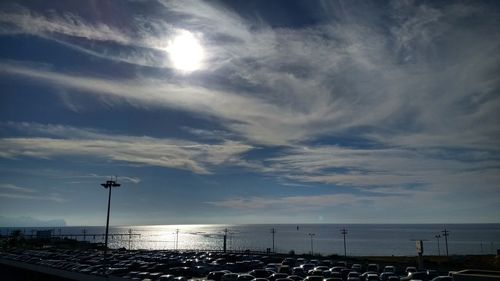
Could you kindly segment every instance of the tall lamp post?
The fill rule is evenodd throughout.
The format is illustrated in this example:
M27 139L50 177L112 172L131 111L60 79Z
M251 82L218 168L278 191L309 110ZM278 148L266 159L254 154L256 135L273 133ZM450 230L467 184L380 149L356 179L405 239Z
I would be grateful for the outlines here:
M308 233L309 237L310 235L311 249L311 253L312 257L314 255L313 248L313 236L315 236L315 233Z
M437 240L438 251L438 255L441 256L440 249L440 241L441 235L437 234L439 235L435 235L435 237Z
M273 228L271 229L272 237L272 252L275 253L275 235L276 231L275 228Z
M448 241L447 237L448 237L450 233L446 228L442 231L442 235L445 239L446 250L446 254L447 258L449 256L448 249Z
M346 236L348 232L346 228L342 228L344 229L340 229L342 230L340 231L343 236L344 248L344 258L347 259L346 250Z
M102 187L109 189L108 202L107 212L107 216L105 234L105 243L104 254L104 258L105 260L107 256L108 244L108 239L109 225L110 209L111 195L111 191L113 187L119 187L120 185L121 184L117 183L117 179L115 176L115 180L109 180L104 183L101 184Z

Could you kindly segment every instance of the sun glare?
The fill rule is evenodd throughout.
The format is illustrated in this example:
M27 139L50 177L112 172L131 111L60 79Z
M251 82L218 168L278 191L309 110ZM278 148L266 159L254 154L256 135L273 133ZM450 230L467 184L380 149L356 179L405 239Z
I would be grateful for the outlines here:
M202 61L204 56L204 52L202 47L198 40L191 32L187 31L180 31L169 43L167 49L170 59L175 69L186 72L191 72L200 69L202 65Z

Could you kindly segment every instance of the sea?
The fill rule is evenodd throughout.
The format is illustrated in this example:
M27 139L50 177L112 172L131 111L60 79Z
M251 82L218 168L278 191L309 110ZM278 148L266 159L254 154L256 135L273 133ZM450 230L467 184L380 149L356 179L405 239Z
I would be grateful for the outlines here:
M344 255L344 235L341 230L345 229L345 251L348 256L411 256L417 254L416 245L418 240L423 241L425 255L447 255L466 255L496 254L500 246L500 224L350 224L281 224L211 225L165 225L143 226L114 226L109 228L109 247L114 248L159 250L222 250L226 235L226 250L231 251L274 251L280 253L288 253L292 251L297 254ZM0 228L0 233L4 235L18 229L28 237L35 235L37 230L51 230L53 235L94 242L103 242L105 230L104 226L69 226L67 227L36 227ZM449 236L444 235L445 228Z

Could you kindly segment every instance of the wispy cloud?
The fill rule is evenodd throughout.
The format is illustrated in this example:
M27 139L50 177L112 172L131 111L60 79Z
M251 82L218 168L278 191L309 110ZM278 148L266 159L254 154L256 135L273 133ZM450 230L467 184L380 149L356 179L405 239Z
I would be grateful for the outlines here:
M83 19L71 13L67 13L60 15L53 13L49 16L45 16L40 14L35 13L21 6L17 5L11 8L9 12L0 12L0 21L3 25L1 29L2 33L25 33L37 35L42 35L59 34L99 41L110 41L125 44L129 44L134 41L132 38L116 28L103 23L94 24L88 23Z
M59 137L7 138L0 139L1 157L12 158L23 156L41 158L48 158L71 155L78 156L88 156L117 161L121 161L137 165L157 166L187 170L201 174L210 174L210 165L221 165L225 163L229 163L240 154L252 149L252 146L228 140L220 143L211 145L174 139L162 139L147 137L138 137L100 133L90 130L76 128L68 126L29 124L25 123L17 127Z
M34 190L29 188L21 187L16 185L10 184L0 184L0 190L9 191L14 191L25 192L29 193L34 192Z
M366 204L367 200L373 200L373 198L356 196L349 194L327 194L329 195L311 196L296 196L269 198L260 197L240 198L229 199L220 201L208 202L207 203L214 206L227 208L249 210L261 210L284 209L321 209L327 207L333 207L341 205L345 205L354 206L362 204Z
M281 145L317 139L326 135L333 136L361 128L361 137L384 144L400 146L437 146L474 148L480 146L498 147L498 129L492 120L498 119L499 97L493 94L498 84L498 76L493 75L500 60L496 51L500 45L500 35L494 32L486 41L480 34L490 23L485 16L483 25L464 27L459 24L462 20L488 12L477 6L451 5L447 10L439 10L429 5L404 2L392 4L390 24L379 26L372 23L373 18L352 18L347 16L340 21L325 22L314 27L294 28L273 28L262 22L257 24L244 19L232 10L211 3L162 1L166 13L174 13L178 24L206 34L204 44L209 55L210 70L202 71L200 75L210 77L228 76L224 81L189 87L176 82L167 83L144 78L126 81L67 75L38 69L2 65L3 70L8 73L36 79L60 86L129 99L132 103L155 104L178 108L199 114L222 118L224 126L254 142ZM149 32L140 23L140 17L134 18L137 36L130 38L117 28L97 23L88 23L73 16L55 16L50 18L23 11L7 21L21 25L35 21L43 23L35 32L63 33L69 36L82 36L96 41L111 40L119 44L136 44L162 49L150 39L168 37L168 32L159 35L157 30L173 24L159 18L152 19L147 23L152 26ZM450 54L442 53L452 44L454 52Z
M82 175L64 176L58 178L66 179L70 179L73 180L69 183L95 182L96 179L101 179L99 180L105 179L114 178L115 175L110 175L88 174L84 174L86 175ZM141 179L138 177L132 177L120 175L119 178L118 176L120 182L125 182L137 184L141 182Z
M63 198L56 194L52 195L31 195L15 193L0 193L0 197L15 199L37 200L45 200L57 202L59 203L66 202L66 199Z
M35 189L23 187L18 186L13 184L6 183L4 184L0 184L0 197L6 198L17 199L36 200L40 200L44 201L45 200L52 201L60 203L67 201L56 193L52 193L47 195L43 195L36 191Z

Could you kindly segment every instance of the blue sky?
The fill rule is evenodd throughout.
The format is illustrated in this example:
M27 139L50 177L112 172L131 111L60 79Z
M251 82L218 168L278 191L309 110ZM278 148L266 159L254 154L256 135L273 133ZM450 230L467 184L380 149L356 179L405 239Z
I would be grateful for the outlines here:
M123 185L113 192L112 225L202 223L395 223L500 222L500 30L500 8L495 1L51 1L1 1L0 14L0 215L9 221L29 217L39 220L63 219L70 225L103 225L106 211L106 192L99 184L115 174Z

